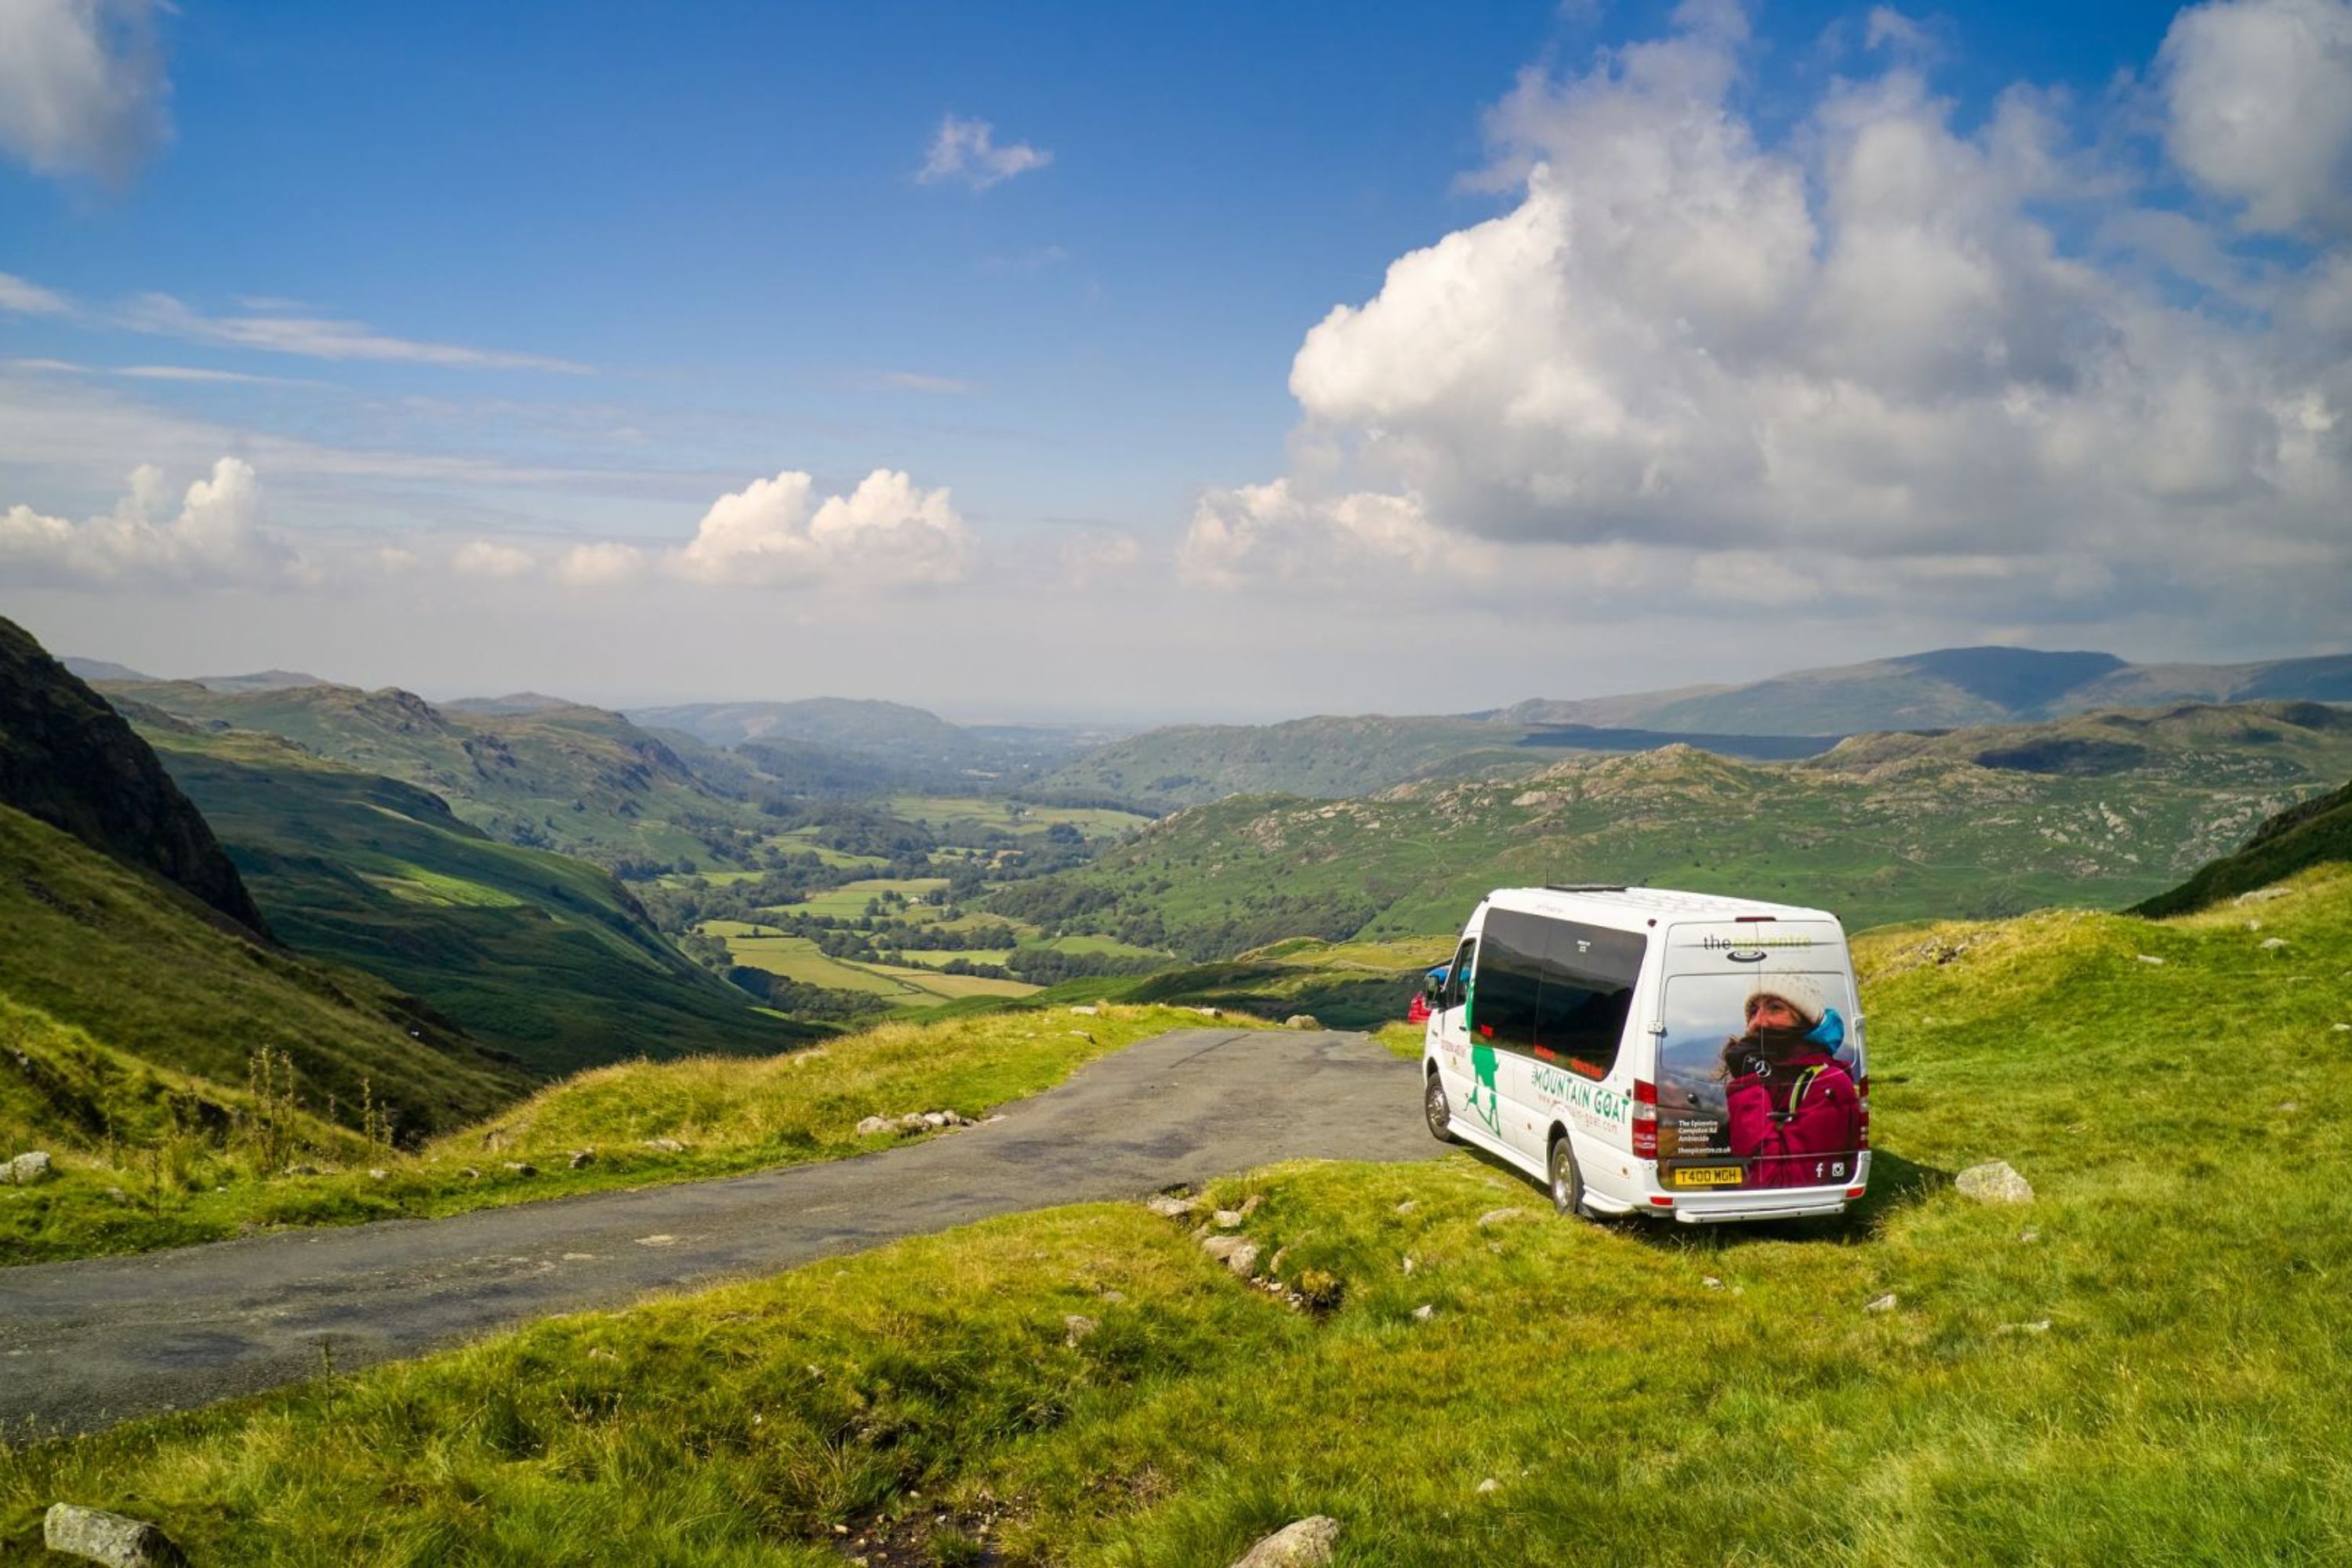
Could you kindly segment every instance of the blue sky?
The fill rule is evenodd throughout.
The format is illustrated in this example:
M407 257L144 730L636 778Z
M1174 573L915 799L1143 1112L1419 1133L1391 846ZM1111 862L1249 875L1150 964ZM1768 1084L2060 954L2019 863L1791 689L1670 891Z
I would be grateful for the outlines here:
M602 699L883 694L963 714L1244 715L1567 697L1984 639L2110 646L2132 658L2242 658L2340 647L2347 387L2331 338L2345 251L2348 7L2326 0L1918 11L1820 5L1378 6L311 6L18 0L27 16L1 67L0 293L0 513L1 606L68 649L174 671L277 663L438 691L532 685ZM2245 129L2229 111L2250 98L2299 108ZM961 171L921 177L935 146L961 134ZM1760 603L1775 624L1768 652L1732 625ZM855 659L798 655L887 626ZM1054 669L1015 696L982 669Z

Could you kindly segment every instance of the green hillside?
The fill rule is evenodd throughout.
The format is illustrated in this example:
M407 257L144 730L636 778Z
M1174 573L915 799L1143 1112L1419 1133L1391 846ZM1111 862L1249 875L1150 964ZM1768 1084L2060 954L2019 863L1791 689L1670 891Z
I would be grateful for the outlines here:
M1512 765L1534 766L1538 761L1510 752L1529 731L1526 724L1455 717L1315 717L1265 726L1177 726L1152 731L1093 750L1047 777L1045 786L1145 802L1202 804L1239 794L1285 793L1336 798L1370 794L1440 768L1454 771L1471 754L1496 751Z
M2325 1393L2352 1378L2352 1236L2340 1222L2352 1067L2337 973L2352 952L2352 869L2308 872L2264 913L2285 946L2265 950L2232 911L2161 923L2079 911L1906 932L1859 944L1874 1045L1872 1194L1847 1225L1696 1227L1557 1221L1536 1185L1464 1152L1402 1166L1303 1163L1217 1181L1202 1207L1233 1210L1269 1291L1204 1254L1193 1227L1125 1203L1023 1215L706 1293L560 1319L445 1354L0 1458L0 1550L32 1551L47 1504L61 1497L156 1520L200 1560L554 1562L1225 1564L1289 1520L1330 1516L1341 1563L1410 1568L1570 1563L1830 1565L2331 1563L2352 1552L2352 1411ZM1999 1158L2035 1188L2030 1205L1984 1205L1954 1190L1957 1171Z
M580 859L498 842L456 817L439 797L412 785L327 763L273 737L245 731L161 731L147 733L174 778L215 826L280 938L298 950L355 964L429 1002L480 1040L510 1053L543 1077L634 1057L772 1053L815 1032L755 1011L751 998L680 955L610 873Z
M243 1084L258 1052L282 1054L294 1065L302 1109L323 1113L329 1098L355 1123L363 1096L392 1107L407 1134L430 1133L478 1118L524 1090L528 1083L518 1065L486 1055L440 1016L360 972L305 961L224 925L194 900L14 809L0 806L0 999L81 1032L125 1059L228 1085ZM56 1133L88 1136L87 1118L69 1114L54 1122ZM0 1075L38 1075L24 1062L0 1058Z
M2323 864L2352 862L2352 784L2291 808L2266 820L2241 850L2207 864L2185 883L2137 905L2131 912L2154 918L2195 911L2226 898L2239 898L2266 888L2308 868Z
M2057 904L2123 905L2175 884L2208 859L2235 848L2263 819L2352 773L2352 713L2312 704L2258 704L2081 718L1934 736L1859 736L1818 758L1785 765L1738 763L1677 746L1624 757L1571 760L1516 779L1435 780L1349 802L1245 796L1191 809L1153 825L1085 868L994 892L989 910L1055 931L1092 931L1207 961L1297 934L1335 939L1451 931L1488 888L1556 881L1630 881L1753 895L1835 909L1854 928L1895 921L2003 914Z
M733 844L760 819L751 807L709 787L662 742L613 711L571 705L520 711L446 711L396 688L370 692L328 684L249 691L216 691L191 682L106 685L103 690L195 722L259 731L283 737L322 757L441 795L458 816L502 842L549 848L609 864L630 858L716 865L713 846Z

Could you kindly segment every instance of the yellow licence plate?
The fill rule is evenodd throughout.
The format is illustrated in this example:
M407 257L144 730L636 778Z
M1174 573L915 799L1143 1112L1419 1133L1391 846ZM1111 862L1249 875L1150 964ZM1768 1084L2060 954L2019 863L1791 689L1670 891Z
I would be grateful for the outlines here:
M1675 1170L1671 1173L1672 1184L1678 1186L1717 1186L1738 1185L1744 1178L1744 1169L1738 1166L1717 1166L1714 1167L1692 1167Z

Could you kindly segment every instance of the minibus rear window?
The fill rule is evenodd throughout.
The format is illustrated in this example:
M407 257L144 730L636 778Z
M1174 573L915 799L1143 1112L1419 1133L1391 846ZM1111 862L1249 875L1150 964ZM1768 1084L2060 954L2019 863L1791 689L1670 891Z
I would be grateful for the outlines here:
M1559 1064L1585 1078L1601 1079L1612 1070L1618 1053L1646 946L1644 936L1511 911L1491 910L1483 927L1476 978L1475 1026L1481 1040Z

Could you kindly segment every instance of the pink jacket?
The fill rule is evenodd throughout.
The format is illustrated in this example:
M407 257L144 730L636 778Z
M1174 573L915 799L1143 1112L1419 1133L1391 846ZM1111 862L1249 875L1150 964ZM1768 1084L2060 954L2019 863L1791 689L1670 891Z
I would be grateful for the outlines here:
M1727 1090L1731 1152L1748 1161L1748 1187L1772 1188L1840 1184L1853 1180L1860 1138L1860 1097L1848 1069L1825 1052L1815 1051L1792 1058L1769 1082L1750 1073L1731 1079Z

